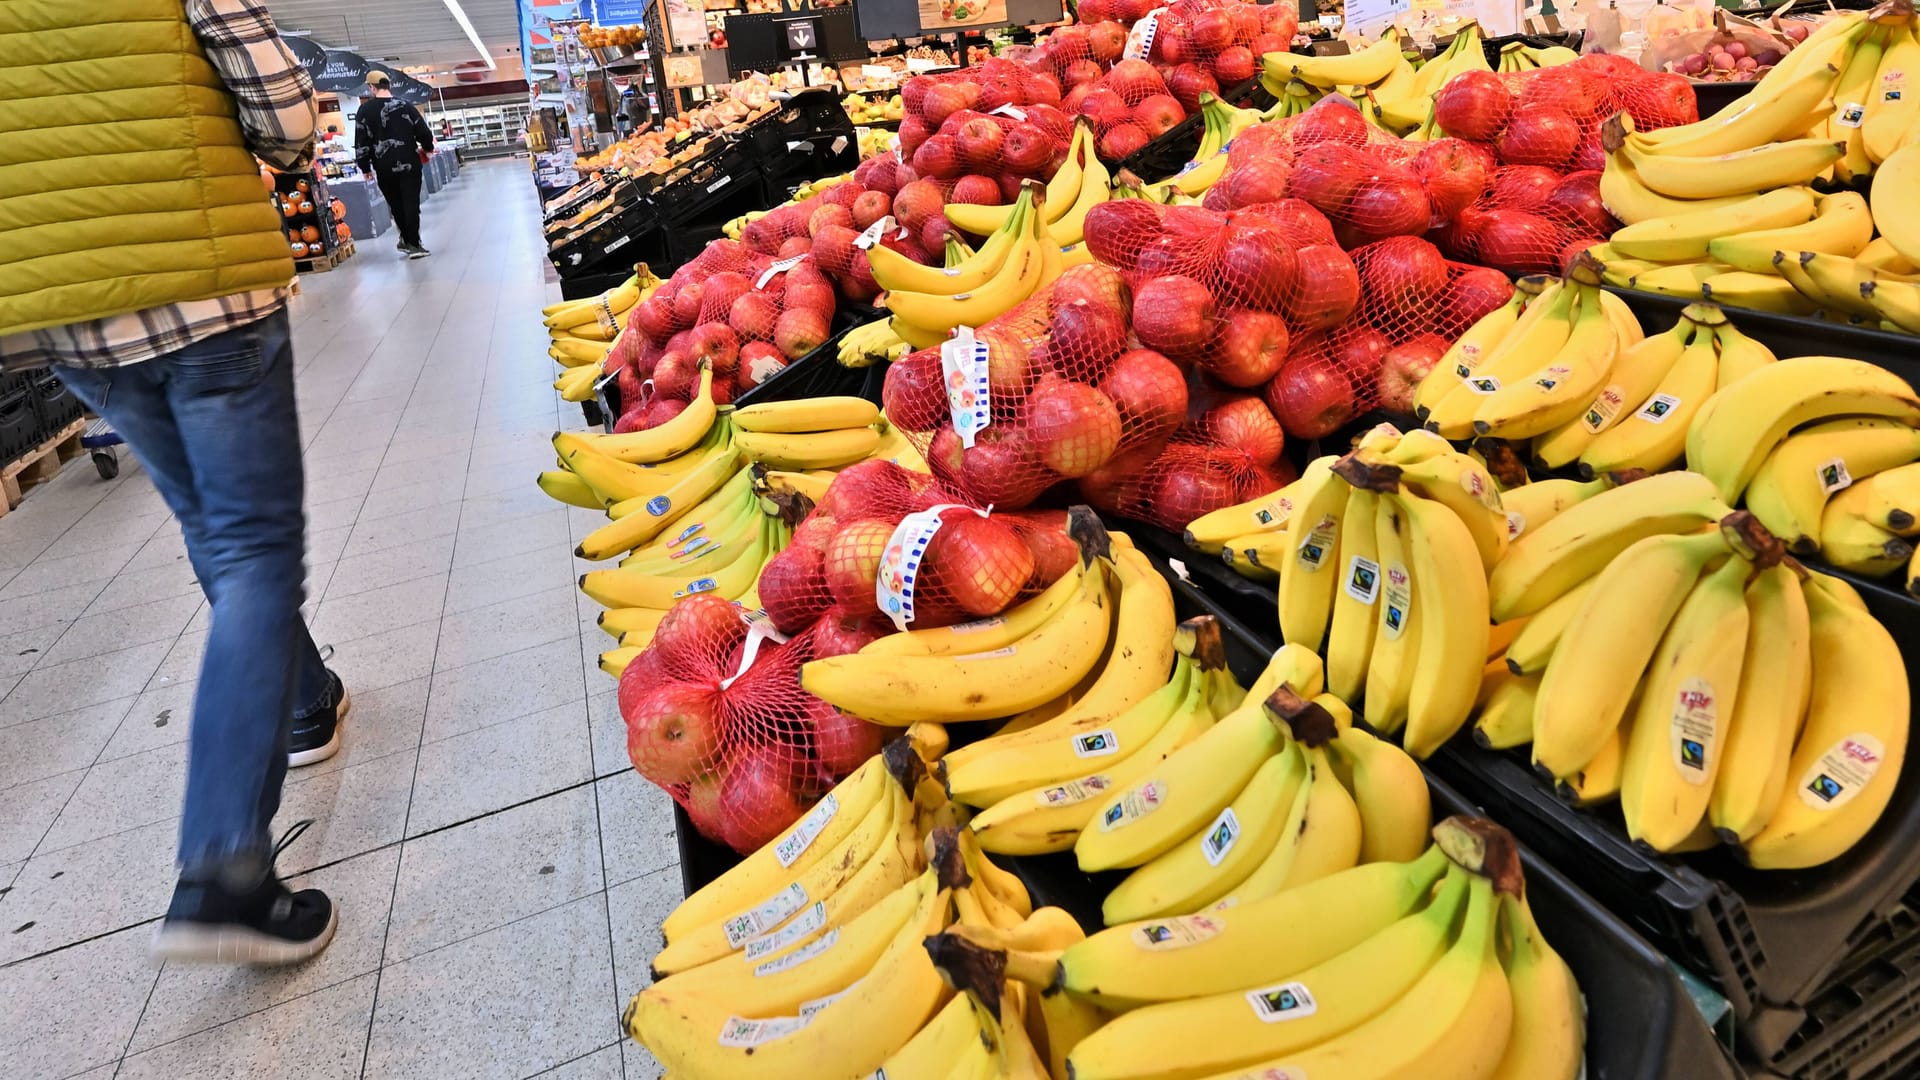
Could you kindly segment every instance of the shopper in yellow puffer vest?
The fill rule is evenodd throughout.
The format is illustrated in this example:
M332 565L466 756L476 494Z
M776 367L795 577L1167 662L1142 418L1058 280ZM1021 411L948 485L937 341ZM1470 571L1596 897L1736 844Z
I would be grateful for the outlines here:
M333 754L347 698L301 622L304 547L303 482L287 303L293 267L277 213L263 189L254 155L283 170L310 163L317 112L311 83L258 0L0 0L0 369L51 363L76 395L124 436L181 526L193 568L213 612L191 722L187 786L180 832L180 879L154 944L157 955L175 959L288 964L320 952L335 933L335 908L317 889L291 893L274 875L270 831L287 768Z

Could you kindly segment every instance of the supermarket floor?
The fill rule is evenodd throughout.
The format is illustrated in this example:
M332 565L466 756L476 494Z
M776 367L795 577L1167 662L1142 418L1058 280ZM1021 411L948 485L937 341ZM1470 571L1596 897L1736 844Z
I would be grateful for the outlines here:
M523 161L476 164L425 206L423 233L435 256L409 263L382 237L333 272L305 277L293 312L307 468L309 621L356 700L338 757L291 773L276 830L304 817L317 824L281 857L281 872L329 891L341 909L339 937L316 961L278 973L156 965L145 949L169 896L190 706L208 615L171 517L131 457L117 481L102 482L82 457L0 522L0 1072L11 1080L217 1077L634 1080L659 1074L643 1050L619 1037L618 1009L646 980L659 920L681 894L668 803L629 771L611 683L594 665L608 641L592 623L595 605L576 594L570 549L592 519L548 500L531 481L552 459L547 437L557 426L581 427L579 408L557 400L537 311L558 290L545 277L538 207Z

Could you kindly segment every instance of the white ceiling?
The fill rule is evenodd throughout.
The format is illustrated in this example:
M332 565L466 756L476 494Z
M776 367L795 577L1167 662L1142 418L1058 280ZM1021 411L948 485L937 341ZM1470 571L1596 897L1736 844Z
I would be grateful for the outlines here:
M328 47L347 48L371 59L383 58L395 67L425 65L441 69L480 59L477 52L443 0L268 0L269 9L282 31L302 31ZM471 23L498 63L516 60L519 51L518 0L460 0Z

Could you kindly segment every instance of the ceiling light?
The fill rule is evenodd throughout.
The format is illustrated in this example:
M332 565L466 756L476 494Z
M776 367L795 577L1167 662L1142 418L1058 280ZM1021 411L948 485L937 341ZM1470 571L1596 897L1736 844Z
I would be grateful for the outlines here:
M491 70L496 68L496 64L488 49L481 40L463 7L460 0L443 0L446 6L486 64L487 68Z

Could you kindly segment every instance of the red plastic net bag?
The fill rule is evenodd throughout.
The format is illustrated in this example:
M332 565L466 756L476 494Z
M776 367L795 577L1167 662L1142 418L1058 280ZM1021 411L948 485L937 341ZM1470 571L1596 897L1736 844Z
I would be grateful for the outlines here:
M1599 194L1600 171L1586 170L1563 174L1545 166L1509 165L1495 168L1487 193L1435 233L1435 238L1450 257L1494 268L1513 276L1537 273L1561 273L1570 267L1573 255L1605 240L1620 224L1606 209Z
M1502 164L1542 166L1563 171L1602 169L1606 158L1599 131L1608 118L1625 111L1640 131L1691 123L1699 118L1696 97L1684 76L1643 70L1633 61L1616 55L1590 54L1563 65L1510 73L1472 71L1453 77L1434 97L1434 121L1444 134L1489 145Z
M1066 532L1065 513L1015 514L991 511L929 477L882 461L862 463L840 472L813 513L797 528L792 543L765 566L758 585L759 600L775 628L796 633L833 610L845 618L880 620L885 627L925 628L996 615L1050 585L1073 566L1076 551Z
M760 619L756 630L740 607L710 594L696 594L677 603L660 625L652 643L622 674L618 698L627 727L629 756L639 774L672 794L704 836L746 853L763 845L791 824L826 791L881 749L887 731L845 714L800 689L799 668L810 660L854 651L890 628L878 620L828 612L802 633L782 643Z

